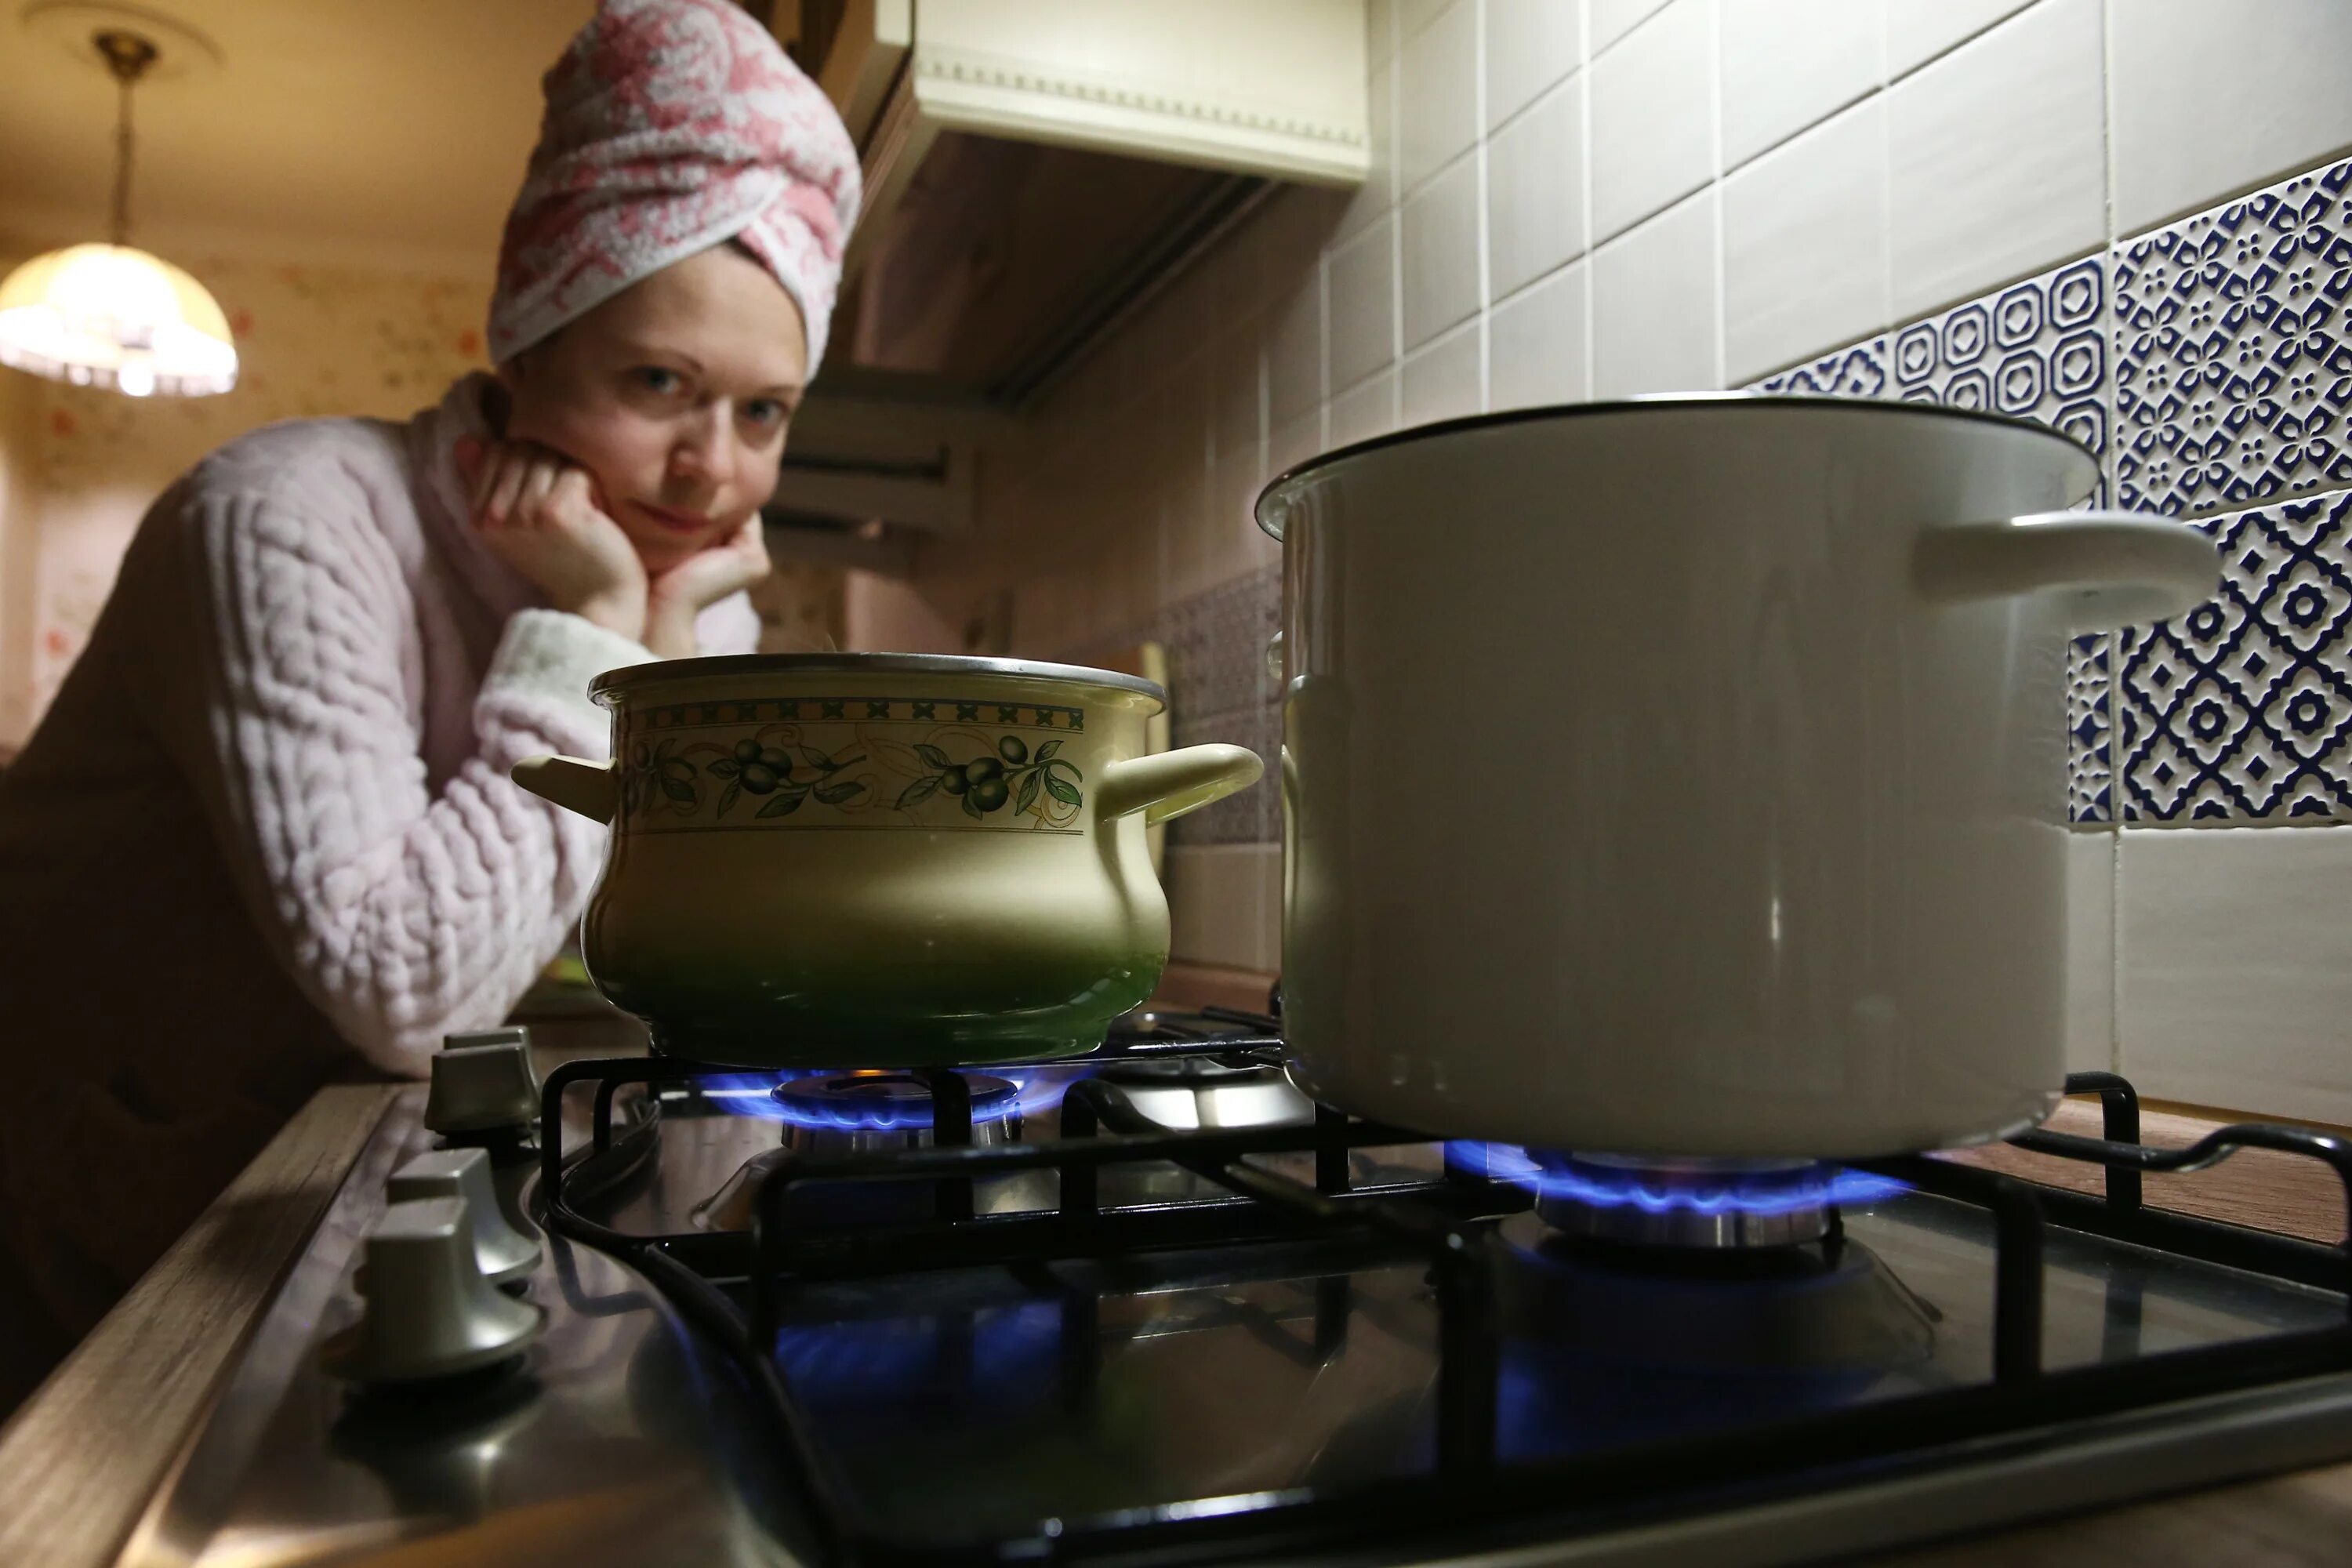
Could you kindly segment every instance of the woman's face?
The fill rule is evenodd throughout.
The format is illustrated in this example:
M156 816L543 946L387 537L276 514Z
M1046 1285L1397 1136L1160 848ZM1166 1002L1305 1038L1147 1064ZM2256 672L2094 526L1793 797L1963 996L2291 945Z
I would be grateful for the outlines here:
M728 536L766 502L775 487L787 426L803 391L806 340L796 305L763 266L731 245L719 245L643 279L499 368L510 401L506 437L540 443L579 463L593 479L603 506L632 541L650 574L656 575Z

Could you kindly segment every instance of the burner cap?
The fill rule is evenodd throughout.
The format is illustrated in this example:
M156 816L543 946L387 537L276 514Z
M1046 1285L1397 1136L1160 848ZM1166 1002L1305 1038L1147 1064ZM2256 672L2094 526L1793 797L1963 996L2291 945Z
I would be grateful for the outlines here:
M789 1080L771 1091L783 1121L813 1129L859 1131L926 1130L933 1127L932 1092L921 1079L908 1072L857 1072ZM1018 1092L1013 1083L992 1075L962 1074L975 1120L998 1118L1014 1110Z

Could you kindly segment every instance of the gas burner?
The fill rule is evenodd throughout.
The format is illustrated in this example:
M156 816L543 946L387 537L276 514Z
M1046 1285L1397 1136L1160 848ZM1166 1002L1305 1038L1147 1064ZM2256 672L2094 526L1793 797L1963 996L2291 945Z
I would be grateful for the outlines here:
M934 1141L932 1089L916 1074L898 1071L866 1071L791 1079L775 1087L771 1096L783 1127L782 1148L815 1159L927 1146ZM1017 1141L1023 1127L1018 1089L1012 1081L990 1075L967 1071L960 1075L971 1099L971 1143L982 1145Z
M1631 1246L1702 1249L1779 1248L1819 1240L1829 1234L1831 1213L1837 1205L1870 1203L1905 1189L1897 1183L1813 1161L1679 1159L1522 1151L1507 1145L1449 1144L1448 1162L1537 1192L1537 1215L1565 1237Z
M1291 1083L1281 1068L1271 1063L1227 1060L1207 1056L1181 1056L1115 1062L1100 1067L1095 1077L1118 1088L1139 1113L1171 1130L1234 1129L1309 1123L1314 1120L1314 1103Z

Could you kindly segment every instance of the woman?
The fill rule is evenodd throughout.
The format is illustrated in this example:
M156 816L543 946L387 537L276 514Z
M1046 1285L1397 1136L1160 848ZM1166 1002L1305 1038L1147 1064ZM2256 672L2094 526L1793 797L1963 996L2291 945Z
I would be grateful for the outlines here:
M583 689L596 672L656 658L749 650L758 627L741 591L768 570L757 513L774 488L787 420L821 353L858 184L855 153L830 106L759 26L724 0L608 0L545 79L546 119L504 237L489 322L497 376L471 375L405 426L326 419L270 426L214 453L160 499L142 523L89 645L0 791L0 1055L11 1100L0 1144L0 1340L18 1350L0 1412L103 1312L322 1081L358 1070L419 1076L443 1034L499 1023L574 926L601 861L604 831L514 787L508 769L531 753L604 754L608 726Z

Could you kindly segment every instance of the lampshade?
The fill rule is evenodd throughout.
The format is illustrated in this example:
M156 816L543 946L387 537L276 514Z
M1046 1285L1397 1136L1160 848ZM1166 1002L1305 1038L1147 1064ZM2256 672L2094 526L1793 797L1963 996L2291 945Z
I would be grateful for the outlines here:
M213 297L190 274L146 252L125 246L89 243L44 253L23 264L0 285L0 363L75 384L111 387L130 395L201 395L228 392L236 383L238 361L226 317Z

